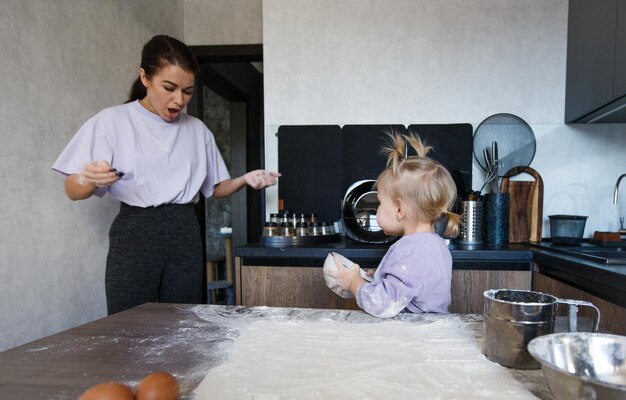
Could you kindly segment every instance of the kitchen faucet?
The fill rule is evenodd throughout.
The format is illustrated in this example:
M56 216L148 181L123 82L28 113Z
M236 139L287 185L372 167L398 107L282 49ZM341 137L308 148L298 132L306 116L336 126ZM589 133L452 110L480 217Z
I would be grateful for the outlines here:
M622 174L618 179L615 185L614 191L614 195L613 204L617 204L618 198L618 193L620 182L626 175L626 173L624 174Z
M618 200L618 193L620 182L626 175L626 173L620 176L616 182L614 190L614 195L613 204L617 204ZM624 231L624 225L623 227L624 221L624 217L620 217L620 229L619 233L622 235L626 234L626 231Z

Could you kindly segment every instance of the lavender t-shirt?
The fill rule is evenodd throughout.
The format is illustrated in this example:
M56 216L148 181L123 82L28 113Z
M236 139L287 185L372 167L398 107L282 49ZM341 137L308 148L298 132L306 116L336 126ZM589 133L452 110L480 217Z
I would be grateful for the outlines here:
M418 313L425 312L446 313L451 300L452 257L444 239L434 233L414 233L402 237L390 247L381 262L375 273L373 282L361 286L357 291L356 299L359 306L368 313L376 317L387 318L393 317L406 308L409 312Z
M215 185L230 177L212 134L202 121L186 114L180 114L176 120L168 123L136 101L104 109L91 118L81 127L55 162L52 168L65 175L76 174L82 172L84 164L91 161L106 160L115 168L125 174L120 180L110 186L99 188L95 194L101 197L106 193L129 205L143 207L158 206L164 204L185 204L198 201L200 191L206 197L212 196Z

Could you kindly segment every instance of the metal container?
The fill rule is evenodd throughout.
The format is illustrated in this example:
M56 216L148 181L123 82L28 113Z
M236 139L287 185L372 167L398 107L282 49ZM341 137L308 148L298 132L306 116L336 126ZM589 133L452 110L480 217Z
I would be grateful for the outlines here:
M577 331L577 311L579 306L587 306L593 308L596 314L592 328L597 331L601 312L591 303L577 300L561 299L545 293L521 290L497 289L484 291L484 339L482 352L490 360L505 366L520 369L539 369L540 365L528 352L527 347L529 342L536 337L554 332L555 320L558 304L568 304L568 331Z
M484 241L484 231L483 227L484 217L484 203L481 201L462 201L462 210L459 236L454 240L460 244L482 244Z
M558 243L574 245L581 243L583 239L584 230L588 216L568 215L549 215L550 225L551 241L554 243Z
M534 358L540 362L545 377L556 400L585 399L611 400L626 399L626 337L618 335L582 332L578 333L574 332L545 335L534 339L528 344L528 351Z

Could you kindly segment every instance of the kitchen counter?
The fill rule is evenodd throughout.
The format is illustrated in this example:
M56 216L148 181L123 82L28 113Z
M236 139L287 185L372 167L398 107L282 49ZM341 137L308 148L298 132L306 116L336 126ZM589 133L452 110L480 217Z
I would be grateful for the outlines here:
M449 246L452 256L454 270L493 270L528 271L534 262L538 265L538 271L620 306L626 307L626 265L609 265L587 260L551 249L549 242L543 241L539 245L519 244L512 244L501 246L480 245L464 246L452 242ZM343 240L339 242L317 246L276 248L252 244L240 247L235 250L235 255L242 258L242 264L255 265L292 266L292 265L320 267L322 261L330 251L338 252L362 266L376 267L388 249L389 244L367 244Z
M550 248L549 244L542 243L541 245L532 246L533 256L538 271L546 275L585 291L598 297L622 307L626 307L626 265L612 265L591 261L572 254L567 254Z
M382 320L374 318L360 311L227 306L160 304L150 303L56 334L10 350L0 353L0 393L4 399L58 399L77 398L87 388L104 381L118 381L135 387L144 376L156 370L165 370L176 376L181 387L181 399L193 399L192 393L211 369L226 362L234 345L254 321L276 321L280 322L305 321L327 321L381 324ZM482 317L477 315L463 315L401 314L395 319L413 324L430 324L440 321L447 321L468 333L479 349L482 338ZM541 370L525 371L508 369L489 362L511 376L515 381L524 385L522 391L528 391L543 399L552 399ZM467 382L464 390L469 394L477 383ZM421 375L419 370L412 372L412 380L419 380ZM272 385L281 385L281 380L277 376ZM437 354L436 345L430 353L434 358ZM477 353L477 360L486 361L481 354ZM364 382L370 376L362 376Z
M234 250L235 256L242 258L244 264L254 264L259 259L263 260L261 264L278 266L282 265L321 266L320 262L332 251L340 253L344 256L364 266L371 267L376 267L390 246L389 244L365 244L344 239L337 242L314 246L298 247L271 247L254 244L238 247ZM453 258L453 269L500 269L505 262L507 270L529 270L533 257L532 249L528 245L512 244L501 246L480 245L466 246L450 243L449 248Z

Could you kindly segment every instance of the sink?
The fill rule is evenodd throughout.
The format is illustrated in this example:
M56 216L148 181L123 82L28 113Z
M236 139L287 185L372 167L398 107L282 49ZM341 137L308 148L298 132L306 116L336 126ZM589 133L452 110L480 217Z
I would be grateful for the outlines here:
M586 241L577 246L569 246L548 242L543 242L535 245L545 249L549 249L569 256L579 258L598 263L617 266L626 266L626 241L624 241L624 246L601 246L591 244Z
M574 253L570 255L578 256L592 261L614 265L626 265L626 248L622 247L581 247L579 248L572 248L562 249L563 252L568 253Z

